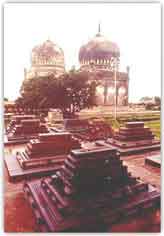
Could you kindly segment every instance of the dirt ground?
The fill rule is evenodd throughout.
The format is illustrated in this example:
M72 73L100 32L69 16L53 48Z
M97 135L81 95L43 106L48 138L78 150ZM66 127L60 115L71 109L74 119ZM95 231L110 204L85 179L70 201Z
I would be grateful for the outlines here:
M24 197L23 190L22 192L23 181L16 183L9 183L6 169L4 166L4 224L4 228L5 232L38 232L37 227L33 213L30 207ZM148 213L136 218L128 219L123 221L119 224L114 225L107 230L110 232L160 232L160 211L156 209L156 211ZM160 168L152 167L144 164L145 155L138 155L136 156L124 157L124 164L128 165L128 169L132 172L133 175L138 176L145 181L150 183L154 185L160 190ZM9 149L11 150L5 149L5 152L12 151L16 149L14 148ZM150 152L151 155L157 152Z

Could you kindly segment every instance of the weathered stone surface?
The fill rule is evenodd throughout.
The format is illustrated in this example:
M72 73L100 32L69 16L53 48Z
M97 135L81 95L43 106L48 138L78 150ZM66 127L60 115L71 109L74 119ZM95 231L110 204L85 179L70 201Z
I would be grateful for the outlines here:
M149 127L144 127L144 122L127 122L124 127L120 127L119 131L115 132L112 138L107 139L109 140L103 141L98 141L97 144L99 146L103 146L116 147L121 154L122 155L132 154L146 152L152 150L160 150L160 142L159 140L155 138L155 136L152 132Z
M8 126L6 130L6 133L10 133L13 128L15 125L19 125L21 122L21 120L27 119L25 120L30 119L34 119L37 117L34 115L16 115L14 116L13 116L11 121Z
M48 157L58 155L68 154L72 149L76 149L81 147L81 146L78 140L75 138L69 133L55 133L51 134L39 134L38 138L30 140L26 147L24 152L22 153L28 158L26 159L41 158Z
M14 183L9 182L6 168L4 168L4 178L5 182L4 195L5 200L4 205L4 226L5 232L27 232L25 233L34 232L39 232L41 231L36 223L35 217L29 204L25 199L22 191L24 180ZM116 222L115 224L104 227L103 222L99 223L100 229L94 229L91 231L110 232L150 232L160 232L160 209L156 209L153 211L144 211L143 215L130 216L126 218L121 218L121 220ZM138 176L144 181L156 186L160 190L161 183L160 178L160 169L150 165L145 165L145 154L138 155L134 155L124 158L124 164L128 166L128 170L131 171L133 175ZM23 149L24 145L14 146L6 147L4 148L5 154L14 154L18 149ZM158 154L158 152L150 152L149 155L154 155ZM82 230L88 231L85 225Z
M30 176L31 177L37 175L41 176L50 173L55 170L59 169L64 162L66 156L72 149L76 149L81 148L80 142L69 133L68 133L40 134L39 133L38 138L30 140L23 151L17 151L16 155L10 156L5 155L5 162L7 167L10 180L13 181L17 179L25 178Z
M57 132L60 132L67 131L71 132L74 136L83 141L93 141L97 140L106 139L112 136L113 135L113 131L110 125L109 125L102 121L94 121L78 119L66 119L64 123L64 127L62 128L54 128L53 130Z
M35 116L31 115L27 115L23 116L19 115L21 116L15 116L9 125L6 132L6 136L7 140L5 143L6 145L8 144L26 142L31 138L38 137L36 136L40 133L48 133L49 131L48 127L43 123L40 122L40 119L36 119Z
M148 156L145 158L145 164L147 164L160 168L161 166L161 157L159 153L158 155Z
M28 200L31 205L34 212L41 231L53 232L74 231L87 231L87 226L92 225L92 231L94 231L94 227L105 224L110 225L130 215L135 215L145 211L147 209L154 209L159 207L160 199L160 194L155 188L148 184L143 182L129 173L126 166L124 166L116 149L106 148L99 148L94 150L73 150L66 160L61 169L52 176L35 181L27 182L24 185L24 191Z

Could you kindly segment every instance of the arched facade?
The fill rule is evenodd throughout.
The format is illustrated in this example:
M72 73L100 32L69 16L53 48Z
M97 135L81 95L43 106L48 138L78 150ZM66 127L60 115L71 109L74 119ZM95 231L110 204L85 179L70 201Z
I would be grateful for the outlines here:
M96 94L97 98L97 104L100 105L109 105L113 106L113 105L117 104L117 106L126 106L128 105L129 85L129 76L128 72L116 72L116 82L115 79L115 72L100 70L102 71L90 71L88 72L91 80L97 80L99 83L99 87L98 85Z

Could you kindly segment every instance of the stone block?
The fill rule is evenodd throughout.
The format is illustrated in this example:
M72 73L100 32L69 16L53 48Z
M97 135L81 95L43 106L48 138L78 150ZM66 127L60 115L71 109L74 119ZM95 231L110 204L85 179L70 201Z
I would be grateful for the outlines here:
M24 185L24 190L26 197L30 203L37 220L39 216L39 226L41 231L44 227L45 232L76 232L78 228L80 232L86 232L90 224L94 230L98 224L102 224L102 222L106 224L111 225L117 221L140 213L144 214L147 209L149 211L159 207L160 203L160 193L152 186L143 182L129 173L127 167L120 160L120 156L116 149L104 147L101 147L96 150L73 150L70 155L67 156L61 169L55 172L54 175L35 181L27 181Z

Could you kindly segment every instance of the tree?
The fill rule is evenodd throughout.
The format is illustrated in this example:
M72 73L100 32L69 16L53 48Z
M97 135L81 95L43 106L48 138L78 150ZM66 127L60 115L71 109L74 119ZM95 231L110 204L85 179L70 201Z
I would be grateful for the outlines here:
M142 102L148 101L152 100L152 97L144 96L146 97L143 97L139 100Z
M33 109L46 108L58 108L62 110L64 116L71 115L73 116L76 112L78 112L82 109L91 107L95 105L96 95L95 97L97 82L89 80L89 75L85 72L79 72L75 70L71 70L71 71L62 75L58 79L52 76L46 77L34 78L24 81L21 88L20 93L21 91L21 97L17 99L16 104L21 106L28 107Z
M154 104L152 103L148 103L145 105L145 109L148 110L153 110L154 106Z
M159 106L160 106L161 102L161 98L159 96L155 96L154 99L156 105Z
M68 113L73 115L74 114L82 109L87 108L89 108L95 105L96 105L96 91L97 83L94 81L90 81L89 78L89 74L86 72L80 72L73 70L72 70L68 73L63 75L60 79L61 82L62 80L62 86L63 90L61 100L60 108L63 112L63 114Z

